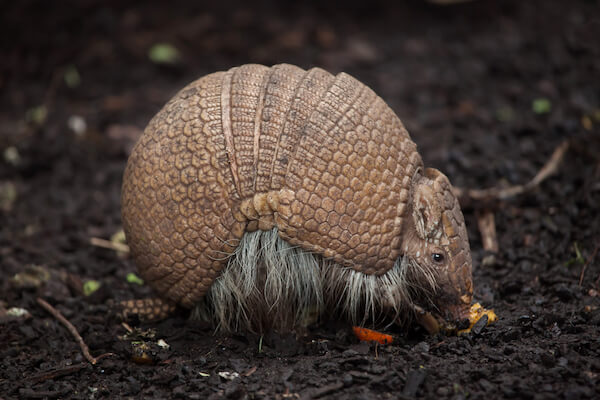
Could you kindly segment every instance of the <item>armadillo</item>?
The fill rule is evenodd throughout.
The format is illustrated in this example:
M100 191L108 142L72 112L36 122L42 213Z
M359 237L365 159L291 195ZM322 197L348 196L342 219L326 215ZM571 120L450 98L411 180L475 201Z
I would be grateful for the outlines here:
M168 305L177 304L193 310L192 315L210 320L221 331L248 330L252 331L291 330L324 313L343 315L356 325L411 321L417 310L448 326L461 324L468 316L473 294L471 253L462 211L446 176L438 170L425 167L415 145L399 118L375 92L345 72L333 75L319 68L305 70L285 63L271 67L250 64L203 76L178 92L149 123L130 155L125 171L122 192L122 215L124 231L140 275Z

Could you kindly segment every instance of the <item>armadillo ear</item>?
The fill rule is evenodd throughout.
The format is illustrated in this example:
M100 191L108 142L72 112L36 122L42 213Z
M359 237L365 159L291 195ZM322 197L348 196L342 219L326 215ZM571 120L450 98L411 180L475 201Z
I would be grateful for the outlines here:
M434 234L441 218L441 210L432 187L426 184L418 184L413 197L413 217L418 236L424 239Z
M445 179L445 175L442 172L437 169L433 168L426 168L424 174L424 176L432 180L436 180L439 177L444 177Z

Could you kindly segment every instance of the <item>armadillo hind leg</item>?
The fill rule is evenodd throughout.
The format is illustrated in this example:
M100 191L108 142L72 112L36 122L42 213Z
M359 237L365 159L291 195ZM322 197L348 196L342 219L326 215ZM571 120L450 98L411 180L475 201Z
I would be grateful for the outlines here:
M128 300L122 301L118 303L118 308L119 306L121 316L126 319L132 316L136 316L143 321L158 321L166 318L175 311L176 305L169 301L158 298L143 298L145 299Z
M192 311L192 318L211 322L217 330L227 332L247 330L260 333L270 330L283 332L314 323L325 310L339 312L353 323L359 325L376 325L383 321L396 321L405 313L410 294L406 284L410 266L399 260L391 270L379 276L365 274L348 267L344 267L320 256L291 245L280 237L276 228L268 231L259 230L245 234L221 275L216 279L204 298Z

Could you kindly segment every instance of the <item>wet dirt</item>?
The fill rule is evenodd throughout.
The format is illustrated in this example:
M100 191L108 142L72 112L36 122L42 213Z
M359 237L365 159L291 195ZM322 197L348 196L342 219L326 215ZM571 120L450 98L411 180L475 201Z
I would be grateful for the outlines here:
M445 7L418 1L285 4L281 2L236 3L132 2L4 2L0 7L3 52L0 64L0 346L0 398L188 398L192 399L383 398L547 398L586 399L600 396L600 253L600 7L599 1L477 1ZM386 346L358 342L345 322L321 322L301 335L213 335L210 327L189 321L184 311L161 323L133 324L131 333L110 310L109 302L151 295L149 288L126 280L134 265L116 251L90 244L91 238L108 239L120 229L120 183L128 152L148 120L181 86L204 74L250 61L269 65L282 62L348 72L372 87L399 114L418 146L426 164L444 171L458 188L476 188L525 183L541 168L557 146L567 139L570 146L558 172L524 195L487 204L473 203L463 208L473 251L476 300L497 312L500 321L487 327L479 326L466 336L429 336L420 327L389 328L396 341ZM112 352L93 366L83 358L79 345L64 327L36 303L38 296L52 303L78 330L94 356ZM484 251L476 217L487 210L494 214L499 248L496 254ZM179 50L171 65L153 62L147 54L156 43L167 43ZM101 287L88 297L84 293L92 279ZM27 316L10 316L16 307L27 310Z

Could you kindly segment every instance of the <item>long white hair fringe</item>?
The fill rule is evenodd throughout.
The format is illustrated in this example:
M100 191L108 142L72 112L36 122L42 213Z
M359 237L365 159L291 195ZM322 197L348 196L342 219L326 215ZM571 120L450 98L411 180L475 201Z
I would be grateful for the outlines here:
M192 313L193 318L211 322L217 330L230 332L244 330L263 332L269 329L286 331L315 322L319 316L327 312L341 312L355 325L370 324L374 326L382 322L404 322L410 317L414 296L431 296L436 289L434 271L425 269L406 257L399 258L389 271L381 275L368 275L340 265L315 254L293 246L281 239L276 228L269 231L256 231L245 234L220 277L216 279L202 302L196 306Z

